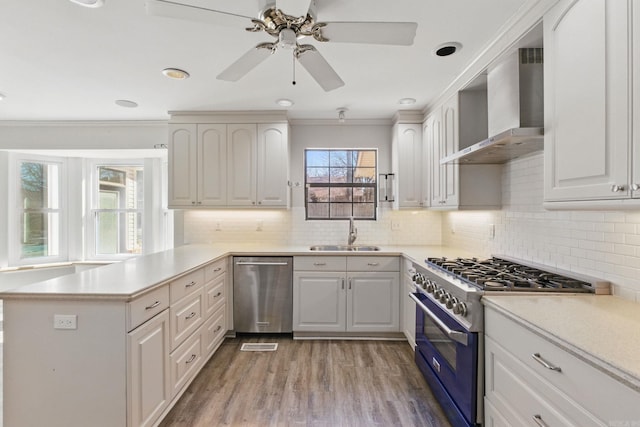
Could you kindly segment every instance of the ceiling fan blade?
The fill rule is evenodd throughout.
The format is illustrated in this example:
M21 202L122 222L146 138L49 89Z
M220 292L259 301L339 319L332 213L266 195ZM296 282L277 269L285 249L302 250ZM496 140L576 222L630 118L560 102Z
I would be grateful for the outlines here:
M276 9L279 9L286 14L295 17L303 17L307 15L312 0L276 0Z
M146 0L146 10L148 15L158 16L202 22L216 25L237 27L238 26L245 25L253 18L247 16L216 10L177 1L165 0Z
M372 44L401 45L409 46L413 44L417 28L417 23L409 22L330 22L317 24L320 28L320 33L326 40L317 39L321 41Z
M273 43L261 43L247 52L217 76L217 79L222 80L235 82L241 78L271 55L274 50L275 44Z
M305 68L324 90L328 92L345 85L344 83L335 71L318 51L312 45L302 45L298 48L300 49L296 54L296 56L301 65Z

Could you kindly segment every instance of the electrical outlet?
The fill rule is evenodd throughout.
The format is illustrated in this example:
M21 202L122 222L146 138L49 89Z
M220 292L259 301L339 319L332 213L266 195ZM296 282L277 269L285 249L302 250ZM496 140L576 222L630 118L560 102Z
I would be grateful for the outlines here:
M54 314L54 329L69 329L73 330L77 329L77 315L70 315Z
M399 221L392 221L391 224L391 229L394 230L400 230L401 228L401 222Z
M257 222L257 226L256 231L261 231L263 230L263 226L264 224L263 220L258 220Z
M488 229L488 236L489 240L493 240L495 236L495 224L489 224Z
M222 229L222 222L219 220L217 220L216 223L215 231L221 231Z

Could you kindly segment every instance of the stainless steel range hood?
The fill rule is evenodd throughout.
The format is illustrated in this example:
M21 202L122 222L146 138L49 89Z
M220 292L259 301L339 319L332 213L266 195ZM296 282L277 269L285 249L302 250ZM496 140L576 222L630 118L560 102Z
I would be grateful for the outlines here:
M521 156L543 149L543 123L544 119L543 100L543 50L539 48L527 48L518 50L490 70L487 75L487 96L488 138L465 147L461 147L459 151L441 159L441 163L478 164L500 164ZM460 127L464 126L464 118L460 116Z

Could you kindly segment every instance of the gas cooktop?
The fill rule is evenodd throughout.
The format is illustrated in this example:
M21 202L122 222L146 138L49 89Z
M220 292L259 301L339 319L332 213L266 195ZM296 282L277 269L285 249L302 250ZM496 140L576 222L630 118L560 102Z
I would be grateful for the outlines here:
M595 292L594 284L561 274L550 272L536 267L532 267L499 257L492 257L487 259L465 258L448 259L444 258L427 258L426 263L431 266L449 273L461 280L484 291L516 291L533 292L537 291L552 292L588 293Z

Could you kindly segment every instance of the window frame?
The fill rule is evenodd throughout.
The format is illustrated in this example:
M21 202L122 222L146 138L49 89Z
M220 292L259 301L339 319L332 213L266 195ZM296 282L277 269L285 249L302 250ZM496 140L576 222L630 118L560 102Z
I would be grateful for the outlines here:
M8 211L7 216L9 225L7 234L8 242L7 248L8 254L8 264L12 266L20 266L64 262L68 260L68 177L67 162L65 158L25 153L9 153L9 177L8 200L11 207ZM21 163L28 163L53 164L58 166L58 208L48 208L24 209L21 205L20 195L22 182L21 174ZM22 245L20 236L21 232L22 217L26 211L37 213L58 213L58 254L51 256L22 257Z
M119 261L130 258L145 255L147 246L147 236L148 232L146 224L147 195L146 186L148 185L147 180L147 170L144 159L140 158L115 159L103 158L92 158L87 160L87 193L85 206L86 218L86 223L85 248L86 258L90 260L111 261ZM142 190L143 198L143 208L118 208L114 209L98 208L100 183L98 173L98 168L102 166L107 167L113 166L130 167L140 167L143 171L143 186ZM127 213L137 213L140 217L140 228L142 229L141 248L140 253L129 253L107 254L97 253L96 247L97 243L96 235L98 214L102 212Z
M331 207L332 203L341 204L351 204L351 211L353 215L353 207L355 203L352 196L351 202L334 202L328 201L329 217L317 217L309 216L309 189L316 187L343 188L373 188L374 192L372 204L373 206L373 217L368 217L352 216L355 220L364 221L368 220L377 221L378 211L378 149L376 148L317 148L309 147L304 149L303 153L304 159L304 196L305 220L327 220L331 221L338 220L349 220L351 217L331 217ZM358 183L354 182L348 183L312 183L308 182L308 168L313 166L308 166L307 161L309 151L315 151L336 152L345 151L350 153L364 151L369 151L375 154L374 179L374 183ZM331 170L331 165L327 167Z

